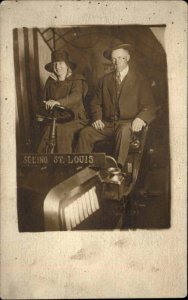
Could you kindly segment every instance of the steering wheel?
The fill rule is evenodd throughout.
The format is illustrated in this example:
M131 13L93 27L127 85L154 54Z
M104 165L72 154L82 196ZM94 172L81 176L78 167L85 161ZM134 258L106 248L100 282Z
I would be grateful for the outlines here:
M45 120L54 120L54 119L59 123L64 123L69 122L73 120L75 116L74 112L70 109L66 107L59 105L54 105L54 107L50 110L43 110L42 113L37 115L37 119L40 123L41 122Z
M57 122L61 123L68 122L74 119L75 116L73 111L70 109L66 107L59 105L55 105L52 110L53 114L53 117L55 117Z

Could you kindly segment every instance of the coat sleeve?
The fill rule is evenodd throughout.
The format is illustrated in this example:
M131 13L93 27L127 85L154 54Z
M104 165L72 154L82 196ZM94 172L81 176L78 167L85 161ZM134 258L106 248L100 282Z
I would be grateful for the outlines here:
M95 94L95 95L91 101L90 105L91 121L94 122L97 120L102 120L102 91L103 83L103 79L100 79L98 85L97 90Z
M51 97L50 82L50 78L48 78L45 84L43 93L43 97L42 101L47 101L54 98Z
M142 77L141 80L140 84L139 101L139 106L140 106L138 115L136 116L146 122L147 124L151 123L156 116L156 112L157 110L155 102L153 96L152 90L146 78Z
M65 107L71 108L71 107L76 105L83 101L83 98L86 93L88 88L87 85L86 81L81 79L79 79L71 81L71 86L70 93L65 97L61 99L58 99L58 100L62 106L67 106Z

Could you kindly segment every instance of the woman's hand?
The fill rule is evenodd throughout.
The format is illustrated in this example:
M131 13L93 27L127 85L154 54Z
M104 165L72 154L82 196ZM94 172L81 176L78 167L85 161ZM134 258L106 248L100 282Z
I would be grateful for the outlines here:
M49 101L44 101L45 103L45 107L48 111L48 109L54 109L52 108L56 105L60 105L60 102L59 101L51 100L47 100Z

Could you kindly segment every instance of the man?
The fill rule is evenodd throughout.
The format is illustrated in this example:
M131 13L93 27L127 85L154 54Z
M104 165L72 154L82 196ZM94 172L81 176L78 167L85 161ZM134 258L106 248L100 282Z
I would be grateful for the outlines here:
M73 72L76 66L76 64L70 60L69 56L67 51L60 49L52 52L51 58L51 62L46 65L45 68L50 74L46 82L44 92L44 97L46 110L50 110L56 105L60 105L69 108L74 114L74 120L70 122L62 124L56 124L56 152L61 153L72 153L73 151L74 138L80 129L84 127L87 123L86 113L83 104L83 100L88 88L85 78L81 75ZM46 143L49 140L50 128L48 125L47 128L45 128L43 136L38 148L38 152L44 152L46 147Z
M124 44L117 40L113 42L112 47L103 53L104 57L112 61L115 70L112 72L104 76L99 82L98 90L96 95L91 102L91 126L88 126L81 130L77 147L77 152L84 153L90 153L93 149L94 145L97 141L101 141L111 137L115 137L115 157L120 167L123 168L125 164L133 132L137 132L141 131L143 127L150 123L155 118L155 107L153 98L151 88L146 79L138 70L129 67L131 44Z

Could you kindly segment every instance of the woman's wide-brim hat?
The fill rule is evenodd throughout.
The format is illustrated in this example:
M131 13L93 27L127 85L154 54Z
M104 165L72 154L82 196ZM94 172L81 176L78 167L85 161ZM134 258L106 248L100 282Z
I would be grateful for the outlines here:
M128 50L129 52L133 50L133 45L129 43L124 43L121 41L116 39L114 40L113 40L110 47L103 52L103 55L106 59L111 60L111 55L113 50L122 49Z
M63 61L67 64L67 66L71 68L71 70L75 69L76 67L76 63L75 63L70 60L68 52L64 50L54 50L53 52L52 50L51 57L51 62L45 65L45 69L49 72L53 72L53 64L54 62Z

